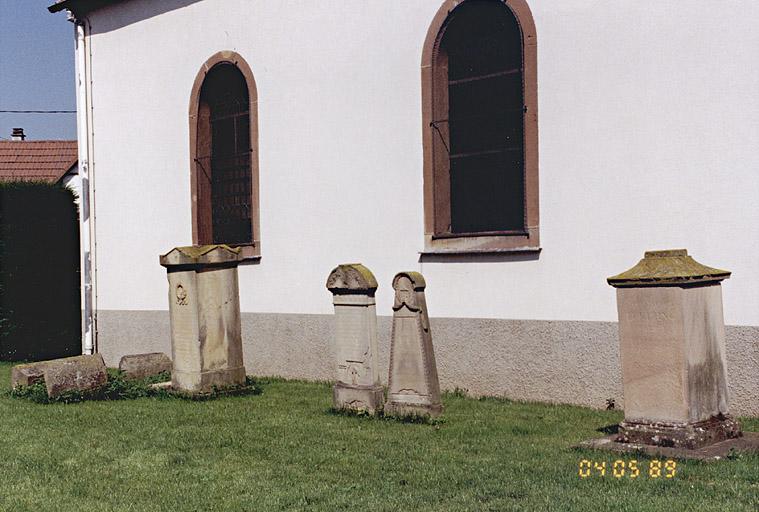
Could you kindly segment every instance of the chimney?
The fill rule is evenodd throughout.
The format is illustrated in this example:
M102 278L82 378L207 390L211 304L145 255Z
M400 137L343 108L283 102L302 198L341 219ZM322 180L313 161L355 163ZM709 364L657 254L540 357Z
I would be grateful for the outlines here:
M14 128L13 127L12 132L11 140L16 141L24 141L26 137L23 128Z

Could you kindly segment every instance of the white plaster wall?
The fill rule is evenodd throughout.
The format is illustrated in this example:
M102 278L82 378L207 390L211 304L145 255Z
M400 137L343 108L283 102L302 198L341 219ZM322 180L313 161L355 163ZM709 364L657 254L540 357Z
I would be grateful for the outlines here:
M616 320L615 297L604 278L635 265L645 249L686 248L702 263L732 270L735 276L724 284L725 317L728 324L759 325L759 172L759 68L755 63L759 50L759 1L737 0L723 2L662 0L530 0L538 34L541 240L543 250L538 259L500 258L419 263L423 242L420 64L423 41L441 0L259 0L166 1L167 12L145 16L157 2L133 0L92 13L91 25L99 309L166 310L166 277L157 256L174 246L192 243L187 112L191 86L201 64L218 50L235 50L249 62L258 84L262 261L240 269L241 306L248 312L329 313L333 306L323 283L337 263L361 261L379 278L378 313L391 311L390 283L395 271L421 269L428 281L428 304L432 316L574 320Z

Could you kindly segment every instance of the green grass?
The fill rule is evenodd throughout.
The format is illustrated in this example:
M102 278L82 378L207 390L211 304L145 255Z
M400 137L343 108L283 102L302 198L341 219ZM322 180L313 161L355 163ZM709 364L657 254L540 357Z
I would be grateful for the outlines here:
M682 510L755 511L759 494L759 456L744 456L714 464L678 461L678 475L672 479L594 477L580 480L576 471L582 458L611 462L616 458L609 453L572 450L570 445L603 434L596 430L619 421L622 414L567 406L519 403L492 399L476 400L450 394L444 396L445 421L430 425L330 414L331 390L327 384L271 380L260 382L262 395L229 397L203 402L160 398L42 405L4 395L0 396L0 511L138 510L165 511L257 510L389 511L540 510L575 511ZM0 364L0 383L9 383L10 364ZM743 419L746 430L759 430L759 419Z

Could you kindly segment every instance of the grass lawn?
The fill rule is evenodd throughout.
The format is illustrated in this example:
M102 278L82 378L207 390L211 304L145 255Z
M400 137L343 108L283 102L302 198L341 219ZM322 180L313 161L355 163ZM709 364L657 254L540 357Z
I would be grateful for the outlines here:
M6 392L0 398L0 511L66 511L147 510L154 511L269 510L378 511L551 510L572 511L683 510L756 511L759 504L759 456L743 456L713 464L679 461L675 478L649 478L647 458L570 449L571 444L602 434L596 430L619 421L622 414L568 406L518 403L493 399L477 400L448 394L444 396L445 421L435 426L330 414L331 390L327 384L263 380L261 395L223 398L205 402L149 398L123 401L41 405L9 397ZM643 470L638 479L611 477L611 464L616 459L637 459ZM578 478L578 463L583 458L607 463L606 477ZM11 364L0 364L0 385L9 386ZM759 430L759 419L742 419L745 430Z

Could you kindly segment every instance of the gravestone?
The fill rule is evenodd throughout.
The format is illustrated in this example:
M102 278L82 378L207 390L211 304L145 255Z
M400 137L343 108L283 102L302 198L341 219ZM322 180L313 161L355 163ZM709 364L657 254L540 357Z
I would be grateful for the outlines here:
M384 401L384 392L379 380L378 363L376 305L374 296L377 286L376 279L368 269L360 264L344 264L337 267L330 273L326 286L333 295L333 301L335 312L335 336L334 343L337 366L337 381L333 389L333 408L343 410L363 411L373 415L382 408Z
M148 353L142 354L124 355L119 362L119 369L127 379L143 379L156 376L162 373L172 371L172 361L165 353Z
M223 245L206 245L202 246L178 247L160 257L160 264L167 269L169 288L168 294L171 322L172 352L172 385L174 389L189 393L208 393L215 387L226 387L244 385L246 377L243 361L237 266L241 259L240 250Z
M438 416L442 411L439 384L425 295L426 284L422 274L415 272L403 272L396 275L393 281L393 288L395 293L390 360L388 400L384 409L386 413L401 416Z
M617 289L620 346L624 399L624 420L620 425L616 441L678 448L697 449L714 443L741 436L740 426L729 414L721 281L729 277L730 272L701 265L688 255L686 250L646 251L644 258L632 269L608 279L608 283Z

